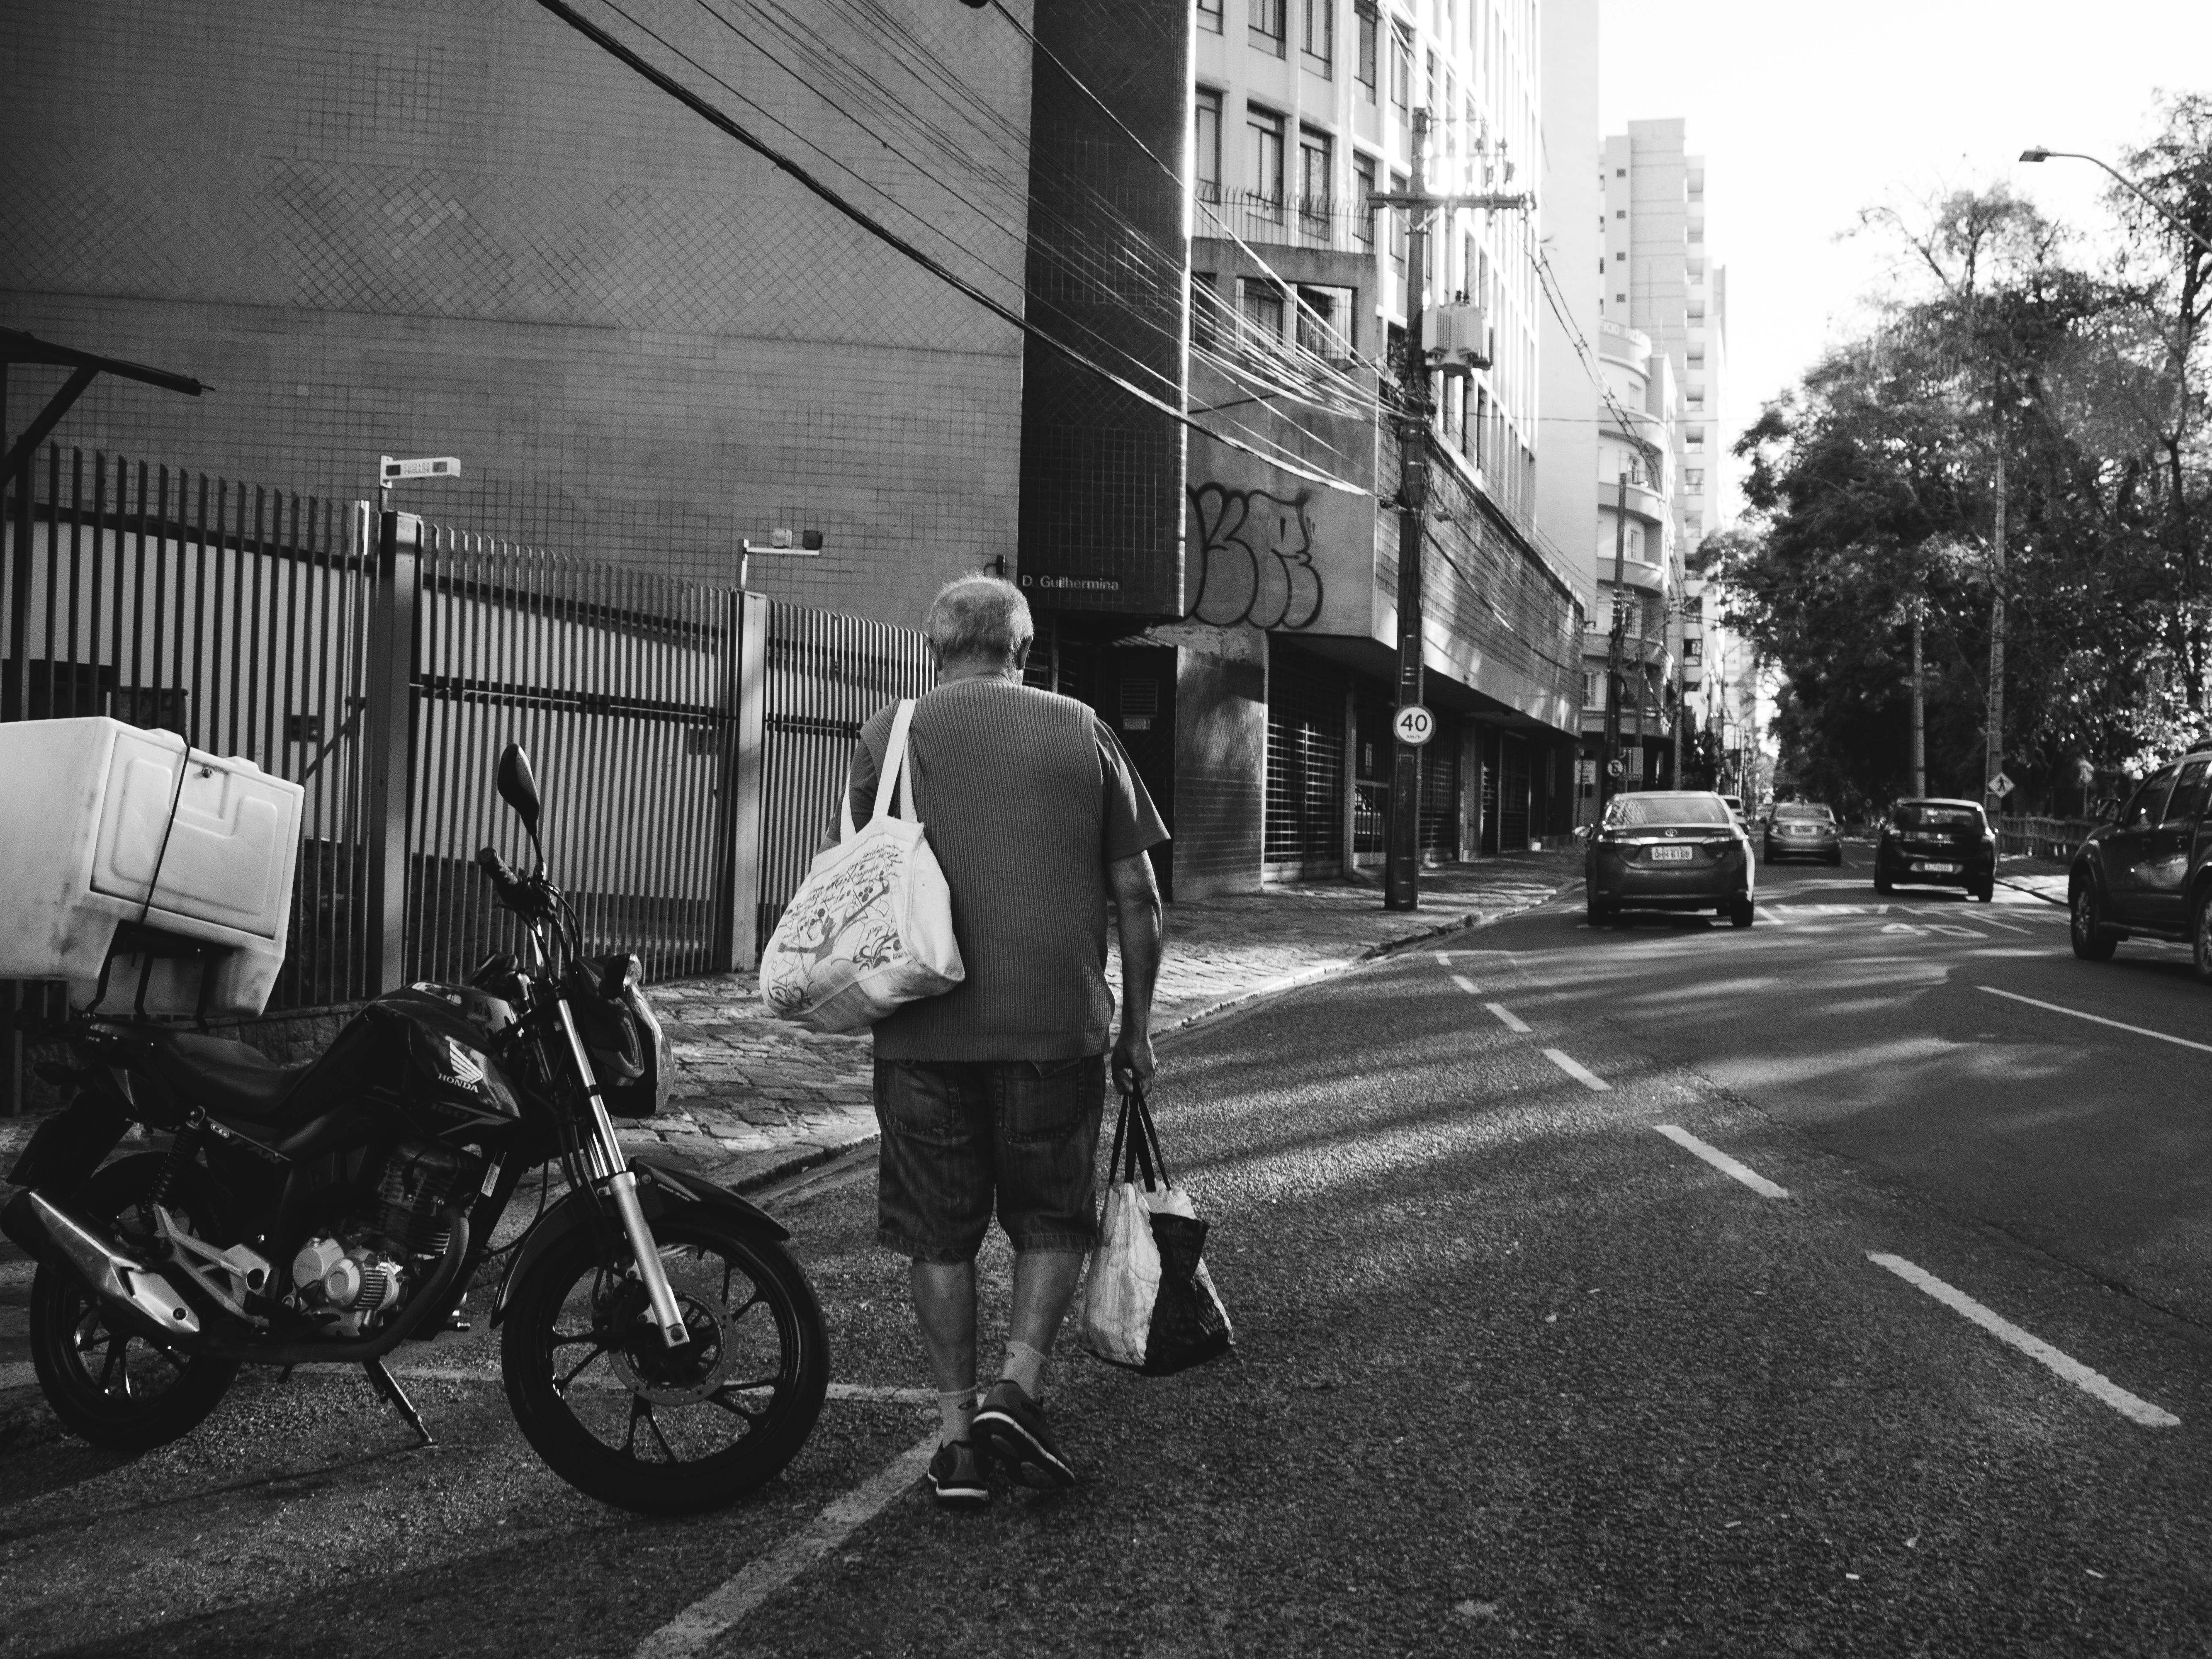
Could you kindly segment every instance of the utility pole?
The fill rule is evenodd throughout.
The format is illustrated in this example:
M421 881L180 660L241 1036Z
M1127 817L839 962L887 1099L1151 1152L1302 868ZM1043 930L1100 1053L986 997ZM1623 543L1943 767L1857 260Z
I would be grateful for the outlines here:
M1924 735L1924 690L1923 644L1923 601L1917 594L1913 601L1911 643L1912 659L1911 684L1911 767L1913 795L1924 798L1927 793Z
M1621 599L1625 590L1625 550L1628 473L1619 474L1616 515L1616 544L1608 646L1606 710L1600 779L1599 804L1601 816L1615 790L1612 769L1620 758L1620 707L1624 671L1625 621Z
M1384 893L1387 910L1418 909L1419 827L1421 750L1435 726L1423 708L1423 521L1428 495L1429 368L1424 340L1423 317L1428 216L1441 208L1525 208L1527 194L1430 195L1426 188L1425 149L1431 117L1424 107L1412 113L1411 179L1407 191L1373 193L1368 202L1406 213L1407 226L1407 278L1401 395L1397 424L1401 445L1397 604L1398 665L1397 708ZM1419 726L1419 738L1407 741L1408 726Z
M1985 806L1993 820L2002 812L2002 797L1986 785L2002 773L2004 685L2003 682L2006 626L2005 569L2008 501L2007 463L2001 422L1996 424L1995 500L1992 544L1992 602L1988 696L1987 769L1985 774Z

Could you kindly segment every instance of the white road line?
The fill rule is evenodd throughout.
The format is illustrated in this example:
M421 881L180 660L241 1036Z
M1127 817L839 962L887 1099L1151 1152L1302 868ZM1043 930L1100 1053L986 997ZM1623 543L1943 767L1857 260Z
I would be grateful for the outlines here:
M828 1504L804 1531L759 1558L649 1635L635 1649L635 1659L689 1659L723 1636L765 1600L832 1552L922 1476L939 1444L935 1431L890 1461L870 1480Z
M1899 1256L1869 1251L1867 1258L1919 1289L2139 1425L2148 1427L2178 1427L2180 1419L2118 1386L2108 1378L2008 1321L1965 1293Z
M1526 1034L1532 1029L1501 1004L1492 1002L1485 1005L1487 1011L1513 1032Z
M1610 1091L1612 1086L1559 1049L1548 1048L1542 1052L1558 1067L1595 1091Z
M2017 927L2009 922L1998 921L1992 917L1984 915L1977 918L1978 924L1999 928L2025 935L2031 930Z
M1673 1124L1655 1125L1656 1131L1717 1170L1768 1198L1779 1199L1788 1197L1788 1190L1762 1176L1732 1157Z
M1452 952L1443 951L1434 952L1438 965L1446 969L1450 968Z
M1455 984L1466 994L1474 997L1481 994L1480 988L1465 975L1455 974L1451 977Z
M1989 936L1974 929L1953 924L1936 922L1929 922L1924 925L1931 931L1948 936L1976 939L1984 942L1988 942Z
M1974 988L1998 996L2084 1020L2203 1052L2212 1053L2212 1046L2118 1021L1988 986Z

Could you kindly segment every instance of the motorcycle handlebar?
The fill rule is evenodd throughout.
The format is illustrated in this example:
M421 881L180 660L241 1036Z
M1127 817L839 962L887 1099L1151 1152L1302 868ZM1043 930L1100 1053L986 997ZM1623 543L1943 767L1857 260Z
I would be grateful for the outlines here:
M493 847L488 845L479 849L476 859L479 867L492 883L501 898L512 908L519 908L526 890L526 885Z

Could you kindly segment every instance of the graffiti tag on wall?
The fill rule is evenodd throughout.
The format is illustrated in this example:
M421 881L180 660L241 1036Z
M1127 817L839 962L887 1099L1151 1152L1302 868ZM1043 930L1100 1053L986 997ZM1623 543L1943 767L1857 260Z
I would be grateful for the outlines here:
M1313 562L1312 526L1306 511L1307 492L1288 500L1259 489L1231 489L1210 483L1188 489L1197 529L1198 588L1189 614L1197 620L1223 627L1245 623L1261 629L1301 629L1310 626L1319 614L1323 599L1323 579Z

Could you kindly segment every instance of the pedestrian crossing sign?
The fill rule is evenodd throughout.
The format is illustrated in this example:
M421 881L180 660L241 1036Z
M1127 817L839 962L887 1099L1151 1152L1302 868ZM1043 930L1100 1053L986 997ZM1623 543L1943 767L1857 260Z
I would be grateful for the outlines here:
M1986 789L1988 793L2000 799L2012 793L2014 785L2008 776L2000 770L1987 780Z

